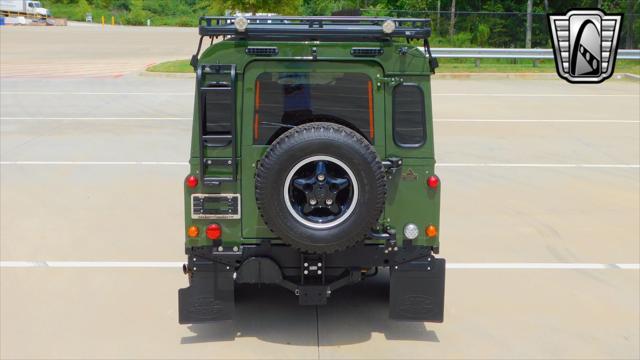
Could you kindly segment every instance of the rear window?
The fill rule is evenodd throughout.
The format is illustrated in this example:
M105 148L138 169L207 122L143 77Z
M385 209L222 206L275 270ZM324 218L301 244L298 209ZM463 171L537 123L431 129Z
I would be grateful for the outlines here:
M415 84L403 84L395 87L393 91L393 135L394 141L399 147L414 148L422 146L426 140L426 123L424 99L424 94L421 88Z
M372 82L368 75L361 73L307 73L275 72L273 73L263 73L256 78L255 89L254 135L254 144L264 145L272 143L277 137L291 128L306 123L316 121L328 121L338 123L356 130L372 143L373 136L373 95Z

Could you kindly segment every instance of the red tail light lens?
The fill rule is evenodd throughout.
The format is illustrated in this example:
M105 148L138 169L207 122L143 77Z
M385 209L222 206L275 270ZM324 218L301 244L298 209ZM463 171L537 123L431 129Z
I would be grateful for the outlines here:
M198 178L192 175L186 178L186 185L190 188L195 188L198 184Z
M222 231L220 225L216 224L212 224L208 226L206 230L206 237L212 240L216 240L220 238L221 236Z
M435 189L439 186L440 182L440 179L435 175L431 175L433 176L429 176L427 180L427 184L430 188Z

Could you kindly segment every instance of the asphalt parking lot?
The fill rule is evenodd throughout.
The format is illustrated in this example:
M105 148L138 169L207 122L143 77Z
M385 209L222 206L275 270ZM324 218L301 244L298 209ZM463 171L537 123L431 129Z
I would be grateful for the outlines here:
M2 28L0 40L0 358L524 358L640 358L640 82L613 80L594 86L570 85L561 80L469 79L433 79L433 95L438 173L443 181L441 226L442 256L449 260L444 324L402 323L387 319L387 273L335 293L326 307L299 307L294 296L285 290L268 288L239 288L236 321L210 325L184 326L177 324L177 289L187 284L178 265L183 261L183 233L182 182L187 172L194 82L190 77L140 75L140 71L149 63L188 57L195 48L197 37L194 29L69 27L63 28Z

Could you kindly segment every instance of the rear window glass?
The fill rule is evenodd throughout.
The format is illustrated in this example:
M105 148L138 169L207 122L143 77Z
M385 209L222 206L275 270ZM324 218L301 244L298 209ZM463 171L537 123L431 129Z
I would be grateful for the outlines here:
M368 75L361 73L307 73L275 72L273 73L263 73L256 78L255 89L254 134L254 144L270 144L279 136L291 128L306 123L316 121L327 121L342 124L357 131L372 143L373 136L373 95L372 82Z
M426 140L426 122L425 113L424 94L421 88L414 84L403 84L395 87L393 91L393 136L395 144L401 147L413 148L422 146Z

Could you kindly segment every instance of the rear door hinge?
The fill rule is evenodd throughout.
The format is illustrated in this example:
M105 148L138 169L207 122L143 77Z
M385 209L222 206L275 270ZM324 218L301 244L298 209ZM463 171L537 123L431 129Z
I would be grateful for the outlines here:
M397 77L384 77L379 74L377 76L376 83L378 88L382 87L384 83L385 84L389 84L391 86L392 86L403 83L404 79Z
M395 173L396 171L402 167L403 160L401 158L397 157L391 157L382 161L383 166L386 172L391 175Z

